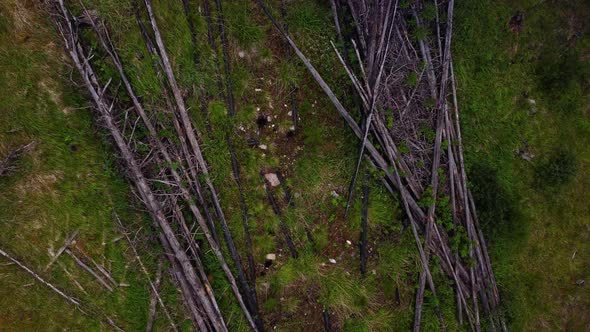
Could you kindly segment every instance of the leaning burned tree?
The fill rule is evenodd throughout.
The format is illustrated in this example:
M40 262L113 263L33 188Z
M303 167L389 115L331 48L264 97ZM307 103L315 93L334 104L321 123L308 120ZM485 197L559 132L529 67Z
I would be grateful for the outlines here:
M215 228L215 218L219 221L229 251L239 276L244 275L237 252L199 144L198 134L192 123L176 80L149 0L143 2L151 28L149 33L138 14L139 21L149 50L156 59L156 66L162 85L162 94L166 103L159 117L150 108L145 106L137 95L124 69L124 64L117 52L106 25L97 17L95 12L86 9L81 1L74 5L79 14L75 16L63 0L50 0L48 4L48 9L63 39L65 47L95 107L97 123L107 129L118 151L124 167L137 195L152 218L160 241L172 268L173 275L195 327L202 331L228 331L226 323L219 308L202 261L203 250L212 252L224 273L228 283L251 328L256 331L261 329L261 322L256 312L255 298L240 279L241 289L222 252ZM94 68L95 62L103 56L115 69L116 77L101 77ZM94 39L99 48L95 51L83 37L82 30L88 28L94 32ZM163 137L157 133L170 127L174 128L175 137ZM197 233L204 237L207 248L202 249L196 239Z
M451 53L451 44L454 0L419 1L401 4L394 0L331 0L337 31L344 44L343 50L334 49L349 77L360 102L361 119L360 124L348 111L262 1L256 1L311 73L360 141L358 161L352 178L349 198L352 194L363 157L383 175L382 180L389 191L399 193L418 247L422 270L416 295L414 331L420 330L422 306L426 286L436 298L436 288L429 267L432 255L438 257L442 269L454 282L457 300L458 319L461 324L465 315L471 330L481 330L481 310L485 313L491 329L506 329L500 310L500 299L483 235L479 227L474 203L467 182ZM439 308L435 308L444 331L445 324ZM352 67L350 57L358 60L358 67ZM457 243L469 249L464 251L457 250ZM346 29L352 32L344 36Z

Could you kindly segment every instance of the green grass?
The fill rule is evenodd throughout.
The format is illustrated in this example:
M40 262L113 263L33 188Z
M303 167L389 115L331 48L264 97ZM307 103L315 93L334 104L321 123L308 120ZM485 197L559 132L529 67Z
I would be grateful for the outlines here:
M147 318L147 302L148 294L145 282L136 265L127 261L125 240L112 242L119 235L112 221L112 213L115 209L127 223L144 224L141 214L136 213L129 204L130 196L127 183L117 175L113 153L107 146L107 138L95 132L90 109L85 100L68 82L68 69L61 61L61 49L57 37L45 15L32 4L24 2L8 1L0 5L0 63L2 96L0 100L0 156L19 145L32 141L36 142L34 150L19 161L17 172L0 180L0 224L2 228L0 246L60 288L81 300L88 311L107 314L125 329L142 329ZM0 271L3 281L0 290L0 328L10 330L56 330L66 326L73 329L96 330L106 328L98 319L85 315L15 266L3 264ZM56 251L77 227L80 231L78 243L87 253L110 270L117 281L131 285L109 293L64 254L49 272L41 272L51 257L48 250ZM85 288L87 295L77 288L65 273L64 268Z
M209 49L205 21L194 0L192 18L197 32L196 50L190 42L190 33L181 2L154 0L154 9L183 94L201 136L203 150L239 251L246 253L237 189L233 181L226 135L230 135L236 149L248 209L255 261L261 274L257 281L260 306L267 325L280 330L323 329L321 309L329 308L334 323L345 331L407 331L412 323L415 292L420 266L411 232L401 227L402 209L376 179L370 178L368 274L363 278L359 272L358 244L360 233L360 182L348 218L344 218L344 198L356 159L356 141L299 60L288 54L271 24L251 1L224 1L236 112L234 120L229 118L224 100L220 98L214 69L215 57L221 60L222 51ZM587 230L589 140L588 99L588 27L583 25L590 9L579 0L563 6L549 2L534 6L535 1L474 1L456 3L454 55L467 163L482 226L488 240L510 330L561 329L581 330L590 320L584 309L590 306L588 288L575 286L575 280L588 277L590 241ZM95 127L85 99L68 81L67 69L61 62L59 42L49 22L36 10L14 1L0 6L0 107L0 153L33 139L40 144L20 162L21 169L10 178L0 179L0 223L3 227L0 244L39 271L48 260L47 247L56 247L75 228L80 226L88 252L109 261L115 278L132 286L108 294L66 258L63 264L97 297L79 295L132 331L142 329L147 317L148 290L134 262L129 260L125 241L109 242L118 235L110 216L114 208L135 230L144 227L138 244L152 272L159 253L145 217L132 211L134 204L103 131ZM71 310L70 306L40 286L23 287L29 279L11 266L0 267L6 285L0 291L0 328L17 329L105 329L99 322ZM133 1L100 0L87 3L104 15L134 87L151 114L168 122L159 82L135 21ZM313 0L288 1L286 18L292 37L345 103L352 104L344 90L349 82L328 42L337 40L328 3ZM260 170L281 169L293 193L294 207L284 208L282 219L288 226L301 257L291 259L276 217L268 204ZM248 329L213 255L204 256L213 287L232 332ZM439 269L433 268L440 306L449 330L457 331L452 285ZM302 128L288 139L290 101L289 90L294 83ZM189 328L172 284L167 280L162 293L178 321ZM437 301L427 291L423 316L423 330L437 330L440 326L434 311ZM507 30L507 22L517 10L525 10L525 25L518 37ZM57 265L46 277L58 285L80 295ZM261 114L273 116L274 130L268 127L257 137L256 117ZM203 85L213 134L207 134L200 100ZM113 68L98 55L96 62L104 78L114 74ZM523 161L514 151L527 147L534 155L532 162ZM278 260L266 271L262 268L267 253L277 253ZM249 148L246 139L256 137L269 149ZM428 5L423 12L432 20L433 6ZM408 76L405 85L414 86L416 77ZM434 133L425 127L420 133L428 138ZM277 17L279 1L270 2ZM282 201L284 187L274 193ZM195 50L200 62L193 63ZM440 219L449 218L441 209Z
M587 222L589 138L587 63L584 58L588 53L587 22L589 7L580 0L564 4L524 1L508 2L475 1L457 5L454 54L467 160L483 226L489 239L494 266L510 326L513 330L558 329L579 329L588 324L589 318L585 310L590 299L588 289L575 286L575 280L588 276L588 255L590 249L587 232L581 232ZM525 12L524 26L519 36L510 32L506 24L518 9ZM525 139L535 157L531 163L523 160L514 152L525 146ZM565 156L559 156L560 151L568 151ZM535 99L533 106L527 99Z

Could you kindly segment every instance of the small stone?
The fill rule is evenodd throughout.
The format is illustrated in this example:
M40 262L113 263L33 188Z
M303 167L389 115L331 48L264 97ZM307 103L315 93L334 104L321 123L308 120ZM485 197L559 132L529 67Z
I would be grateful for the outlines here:
M267 116L267 121L270 122L271 122L272 118L271 116Z
M288 116L292 116L292 111L289 111L288 114Z
M348 245L352 245L352 242L350 240L346 240L346 242Z
M331 258L330 257L329 262L332 264L336 264L337 262L335 259Z
M520 155L523 160L531 162L535 155L529 152L522 152Z
M583 279L578 279L576 282L577 285L581 287L585 284L585 280Z
M263 144L260 144L258 147L262 150L266 150L268 149L267 145Z
M535 105L536 104L536 100L532 99L529 99L527 100L530 105Z
M271 187L275 187L279 185L280 184L280 180L278 178L277 174L273 173L266 173L264 176L271 186Z
M332 190L331 192L331 196L334 198L338 198L340 196L336 191Z
M255 88L256 93L257 92L261 92L263 90L259 88Z
M265 256L265 262L264 264L265 268L269 268L273 263L276 259L276 254L272 253L270 253Z
M295 126L291 125L293 126L290 126L289 130L291 131L295 131Z
M240 51L239 50L238 55L240 58L244 58L245 56L245 52L244 51Z

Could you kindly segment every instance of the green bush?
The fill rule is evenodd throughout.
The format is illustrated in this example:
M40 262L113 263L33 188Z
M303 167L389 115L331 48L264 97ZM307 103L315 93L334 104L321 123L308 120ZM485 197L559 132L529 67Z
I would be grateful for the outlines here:
M576 112L583 107L581 96L589 90L585 79L588 75L590 66L585 62L575 50L563 51L556 55L554 51L549 51L541 55L534 73L538 76L537 85L540 90L546 94L554 109L569 113Z
M575 174L577 169L576 164L576 157L572 152L561 150L556 151L546 159L541 161L535 168L535 179L539 188L553 188L561 186L571 181Z
M470 168L469 176L472 193L476 204L480 224L484 233L489 240L495 241L499 241L510 235L520 234L522 230L519 226L524 226L515 223L517 210L516 205L517 201L510 192L500 181L498 171L487 163L482 162L478 162Z

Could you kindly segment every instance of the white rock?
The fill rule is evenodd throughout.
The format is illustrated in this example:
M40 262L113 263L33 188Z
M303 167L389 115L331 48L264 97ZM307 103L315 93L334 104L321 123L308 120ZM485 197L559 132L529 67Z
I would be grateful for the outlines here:
M267 260L272 261L276 260L276 254L272 253L270 253L266 255L265 258Z
M271 116L267 116L267 121L270 122L271 122L272 118Z
M346 240L346 242L348 245L352 245L352 242L350 240Z
M288 116L292 116L292 111L289 111L288 114Z
M295 126L291 125L293 126L290 126L290 131L295 131Z
M329 260L330 263L334 264L338 263L337 262L335 259L331 258Z
M255 88L256 93L257 92L261 92L263 90L259 88Z
M338 198L340 196L336 191L332 190L331 192L331 196L334 198Z
M277 174L273 173L266 173L264 176L267 181L269 182L272 187L275 187L279 185L280 183Z
M240 58L244 58L245 56L245 52L244 51L240 51L239 50L238 55Z
M268 147L266 146L268 145L262 144L258 146L261 150L267 150Z

